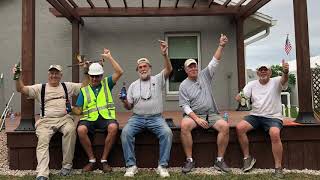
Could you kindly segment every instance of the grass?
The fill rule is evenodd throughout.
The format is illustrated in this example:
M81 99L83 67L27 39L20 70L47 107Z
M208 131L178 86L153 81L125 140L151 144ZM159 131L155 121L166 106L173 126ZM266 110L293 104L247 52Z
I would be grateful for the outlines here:
M209 179L224 180L228 179L233 180L263 180L276 179L270 173L262 174L232 174L210 175L206 175L192 174L184 175L180 173L171 173L171 177L166 179L182 180L180 179L193 180L202 180ZM57 175L50 176L50 179L65 180L87 180L92 179L96 180L115 179L138 179L140 180L160 179L155 172L149 172L143 171L145 172L140 172L133 178L127 178L123 177L123 172L114 172L110 174L101 174L93 173L79 174L66 177L62 177ZM320 176L313 175L300 173L290 173L285 175L285 180L315 180L320 179ZM13 176L8 176L0 175L0 180L4 179L17 180L34 180L36 176L25 176L21 177Z

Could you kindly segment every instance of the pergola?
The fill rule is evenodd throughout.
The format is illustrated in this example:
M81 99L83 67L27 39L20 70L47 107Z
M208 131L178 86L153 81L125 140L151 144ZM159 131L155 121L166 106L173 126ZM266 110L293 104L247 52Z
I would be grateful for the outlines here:
M54 7L49 9L51 13L57 17L65 17L72 25L72 63L77 63L76 56L79 52L79 26L85 24L83 17L136 17L187 16L214 16L223 15L232 17L236 23L237 57L238 81L238 90L242 89L245 85L245 74L244 35L243 28L244 20L253 14L271 0L238 0L236 3L231 0L176 0L172 6L168 6L163 1L159 0L152 6L146 6L146 1L143 0L134 2L141 2L140 5L131 7L128 0L117 1L121 2L121 6L114 6L109 0L105 0L105 7L97 7L92 0L86 0L90 7L81 7L72 0L46 0ZM306 0L293 0L296 47L298 86L299 114L295 122L306 123L314 123L315 119L313 114L311 85L309 41L308 32L307 4ZM22 0L22 67L24 70L24 75L23 80L25 84L34 84L35 78L35 0ZM34 101L27 100L26 96L22 96L21 101L21 119L19 127L15 130L34 130L33 124L35 119L34 110ZM72 69L72 81L79 82L79 67L74 66Z

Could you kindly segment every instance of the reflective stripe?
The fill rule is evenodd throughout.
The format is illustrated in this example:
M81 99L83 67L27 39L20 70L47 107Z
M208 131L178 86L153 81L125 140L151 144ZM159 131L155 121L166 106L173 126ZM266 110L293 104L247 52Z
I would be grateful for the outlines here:
M107 86L106 82L107 84L107 78L105 78L104 81L103 86L104 84L104 91L106 102L107 107L109 103L108 100L108 93L106 85ZM111 114L110 110L107 110L109 115L110 118L111 116Z
M86 86L84 89L87 95L87 98L86 96L88 104L92 103L91 102L91 98L89 90L89 86Z
M88 114L93 112L100 111L105 109L109 109L109 112L111 110L115 110L110 108L115 108L114 104L113 107L109 106L110 107L105 106L91 109L89 110L83 111L83 112Z

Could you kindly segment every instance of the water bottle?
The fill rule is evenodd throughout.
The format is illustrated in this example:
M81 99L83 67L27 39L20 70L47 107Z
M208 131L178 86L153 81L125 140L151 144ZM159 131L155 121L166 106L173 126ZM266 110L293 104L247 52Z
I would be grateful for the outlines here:
M229 116L227 112L224 112L223 119L228 122L229 118Z
M67 113L69 113L73 110L72 109L71 105L69 101L66 101L66 109Z
M125 86L125 82L123 82L123 87L121 89L120 94L120 98L121 100L125 100L127 96L126 87Z
M14 74L13 80L15 80L19 79L21 70L20 66L20 62L18 62L18 63L15 68L16 68L16 70Z

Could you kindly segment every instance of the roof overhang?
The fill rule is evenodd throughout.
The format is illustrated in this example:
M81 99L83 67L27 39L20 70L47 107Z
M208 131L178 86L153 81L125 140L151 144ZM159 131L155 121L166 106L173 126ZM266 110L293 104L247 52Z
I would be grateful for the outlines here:
M257 12L248 18L247 18L244 23L244 39L248 39L264 31L268 30L268 29L276 24L276 20L273 20L270 16Z

